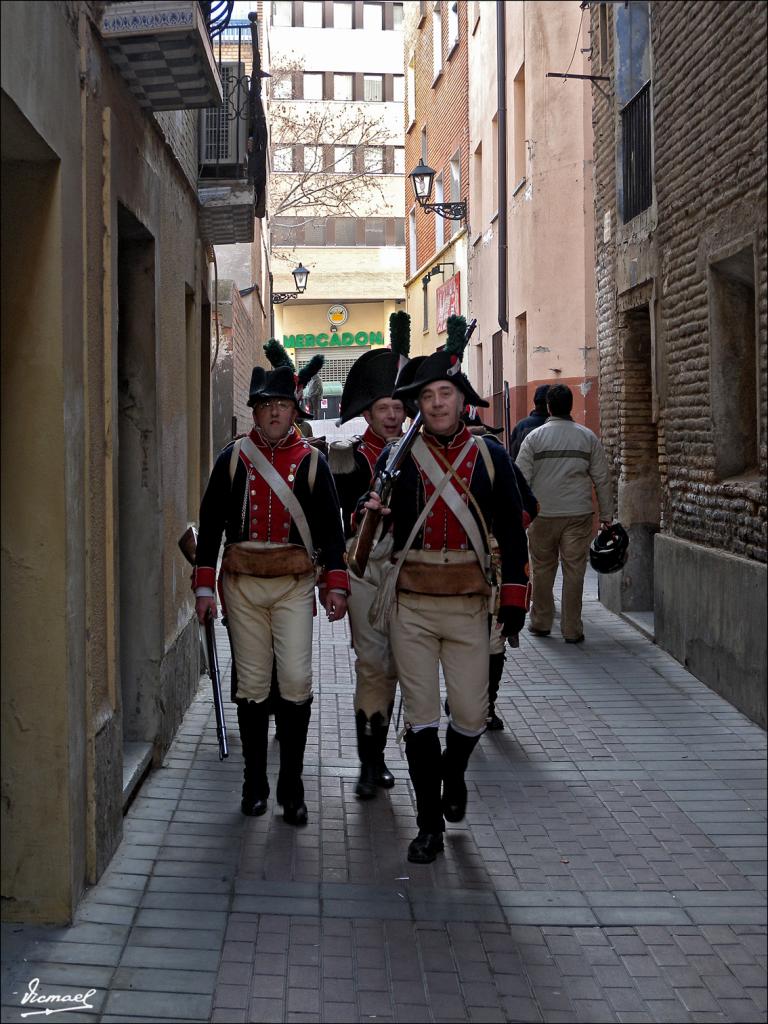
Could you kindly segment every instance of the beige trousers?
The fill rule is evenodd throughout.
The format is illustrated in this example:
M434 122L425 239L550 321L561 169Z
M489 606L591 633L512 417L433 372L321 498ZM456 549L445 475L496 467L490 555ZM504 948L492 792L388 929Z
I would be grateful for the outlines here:
M355 712L361 709L369 720L377 711L387 720L394 701L397 683L397 675L388 636L374 629L369 623L368 614L378 588L383 568L389 561L388 557L382 558L370 557L363 579L350 572L351 591L348 597L348 605L353 645L356 656L355 668L356 682L354 701Z
M484 731L488 712L488 675L489 641L487 597L478 595L438 596L401 592L397 596L391 623L391 645L404 702L406 723L415 728L438 724L441 716L439 681L439 665L442 665L453 724L461 732L475 736Z
M562 565L563 579L561 606L561 633L565 639L577 639L583 635L582 608L583 583L593 528L593 517L591 513L584 516L562 517L549 517L537 516L528 529L528 542L532 581L532 607L529 624L535 630L551 630L555 611L553 589L559 561Z
M311 665L314 601L314 574L270 578L224 573L222 577L222 587L237 674L237 698L260 702L269 697L274 650L280 694L285 700L298 703L306 701L312 694L312 672Z

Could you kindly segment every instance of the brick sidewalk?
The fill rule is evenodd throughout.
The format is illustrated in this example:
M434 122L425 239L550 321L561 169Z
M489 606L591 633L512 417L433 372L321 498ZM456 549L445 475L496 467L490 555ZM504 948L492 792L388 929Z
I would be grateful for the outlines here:
M241 761L233 707L228 709L232 755L218 763L208 682L204 681L164 764L148 778L125 820L125 839L101 882L86 895L71 929L4 926L3 1021L20 1021L20 997L34 977L41 993L73 994L95 988L90 1012L67 1012L65 1021L524 1021L766 1021L765 734L632 628L596 603L592 578L586 609L587 644L579 647L524 635L520 650L509 653L498 706L507 730L484 736L470 763L468 820L448 829L445 854L429 867L407 864L405 847L415 833L415 810L401 748L391 736L387 760L399 781L369 804L354 799L357 765L352 708L352 667L346 626L318 619L315 656L316 695L305 769L310 825L302 831L285 825L272 801L265 817L246 820L239 812ZM270 773L274 788L278 745L272 743Z

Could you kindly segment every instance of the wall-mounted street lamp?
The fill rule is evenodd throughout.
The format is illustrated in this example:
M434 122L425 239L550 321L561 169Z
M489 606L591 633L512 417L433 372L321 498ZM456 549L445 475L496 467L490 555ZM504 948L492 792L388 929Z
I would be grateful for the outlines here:
M436 171L422 162L409 174L417 201L422 209L428 212L433 212L446 219L455 220L465 220L467 215L467 205L465 201L436 203L429 203Z
M278 304L283 303L304 293L306 290L310 271L300 263L292 272L297 289L293 292L274 292L272 295L272 304Z

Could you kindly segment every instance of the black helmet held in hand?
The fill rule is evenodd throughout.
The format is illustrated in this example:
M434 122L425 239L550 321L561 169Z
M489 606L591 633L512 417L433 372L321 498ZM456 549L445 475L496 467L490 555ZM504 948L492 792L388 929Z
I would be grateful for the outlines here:
M590 546L589 556L591 567L598 572L605 574L617 572L625 565L628 557L629 538L627 533L620 523L616 523L600 531Z

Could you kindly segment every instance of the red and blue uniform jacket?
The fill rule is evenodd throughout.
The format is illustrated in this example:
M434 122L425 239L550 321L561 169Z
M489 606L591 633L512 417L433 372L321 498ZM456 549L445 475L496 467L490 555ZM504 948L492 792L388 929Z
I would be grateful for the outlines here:
M529 593L527 540L523 523L524 510L512 463L504 449L496 442L487 445L494 469L492 482L476 442L456 471L476 501L488 528L498 542L501 559L501 605L527 609ZM391 515L384 518L390 521L394 536L394 551L402 550L418 517L434 491L434 485L418 466L410 453L393 485L390 501ZM471 547L466 533L443 499L439 497L412 544L412 550L468 551ZM451 439L438 438L425 432L422 437L429 448L453 464L471 435L466 427L462 427ZM389 452L388 446L383 452L376 467L376 473L384 468ZM470 511L480 525L480 534L485 535L473 502L467 501ZM446 486L452 486L460 496L465 496L462 487L452 480Z
M227 544L246 541L256 541L302 545L300 534L287 509L250 462L245 452L240 451L233 479L229 477L232 445L227 445L218 456L200 506L200 523L193 586L215 589L216 567L223 534ZM325 457L318 453L315 477L311 491L309 481L311 447L295 428L274 447L266 442L259 431L253 429L248 436L285 480L304 510L318 559L325 571L318 585L349 592L349 578L345 566L345 547L338 498L333 479Z

